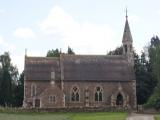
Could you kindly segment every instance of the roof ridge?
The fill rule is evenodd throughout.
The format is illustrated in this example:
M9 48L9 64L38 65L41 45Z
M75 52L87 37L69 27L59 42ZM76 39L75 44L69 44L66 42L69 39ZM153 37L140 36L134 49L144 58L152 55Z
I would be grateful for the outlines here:
M86 54L78 54L74 55L68 54L64 54L60 55L63 57L64 56L71 56L76 57L77 56L82 57L80 56L84 57L82 56L86 57L84 56L88 57L86 56L91 57L124 57L124 55L104 55L92 54L94 55Z
M36 58L35 59L37 58L38 60L38 58L43 59L57 59L55 58L59 59L59 57L46 57L34 56L28 56L30 57L27 56L26 58L30 59L34 58L32 59Z

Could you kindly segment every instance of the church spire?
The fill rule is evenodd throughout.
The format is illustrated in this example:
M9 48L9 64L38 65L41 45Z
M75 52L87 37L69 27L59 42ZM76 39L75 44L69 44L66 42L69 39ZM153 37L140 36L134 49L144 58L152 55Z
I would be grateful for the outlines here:
M133 43L132 36L130 30L128 19L127 10L126 8L126 18L124 30L122 41L123 45L123 54L127 56L129 61L132 63L133 63L133 58L132 60L133 56L133 52L132 43Z
M128 12L126 7L126 21L128 18L127 12Z
M122 42L128 41L132 41L130 42L134 41L132 39L132 35L131 34L129 25L128 21L127 8L126 11L126 19L124 31L123 36Z

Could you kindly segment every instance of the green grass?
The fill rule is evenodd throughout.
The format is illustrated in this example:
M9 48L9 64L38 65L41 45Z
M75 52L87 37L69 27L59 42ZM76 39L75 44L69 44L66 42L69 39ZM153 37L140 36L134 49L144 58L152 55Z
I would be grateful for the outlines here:
M160 113L159 115L155 115L155 120L160 120Z
M125 120L125 119L127 115L127 113L118 113L102 112L96 112L92 113L25 113L27 114L23 113L0 113L0 120Z
M79 113L78 115L78 113L71 117L71 120L125 120L125 119L127 115L126 113L112 113L102 112L100 113Z

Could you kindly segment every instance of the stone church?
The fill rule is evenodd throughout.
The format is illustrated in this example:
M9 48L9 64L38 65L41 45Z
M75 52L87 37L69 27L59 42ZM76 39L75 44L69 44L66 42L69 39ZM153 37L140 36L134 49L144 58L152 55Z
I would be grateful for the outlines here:
M90 108L103 107L119 107L130 108L135 109L137 104L136 101L136 80L134 70L133 50L132 46L132 42L133 42L128 21L127 14L126 19L122 41L123 49L123 55L77 55L61 54L60 57L33 57L25 56L25 66L24 94L24 98L23 107L28 108L81 108L86 107Z

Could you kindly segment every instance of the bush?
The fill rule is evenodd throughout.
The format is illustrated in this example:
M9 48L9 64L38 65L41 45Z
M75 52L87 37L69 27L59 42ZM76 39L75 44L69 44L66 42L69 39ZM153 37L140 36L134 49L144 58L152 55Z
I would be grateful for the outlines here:
M160 108L160 84L158 84L154 91L154 93L149 99L146 105L144 106L147 107L152 107L156 109L157 110L159 110Z

